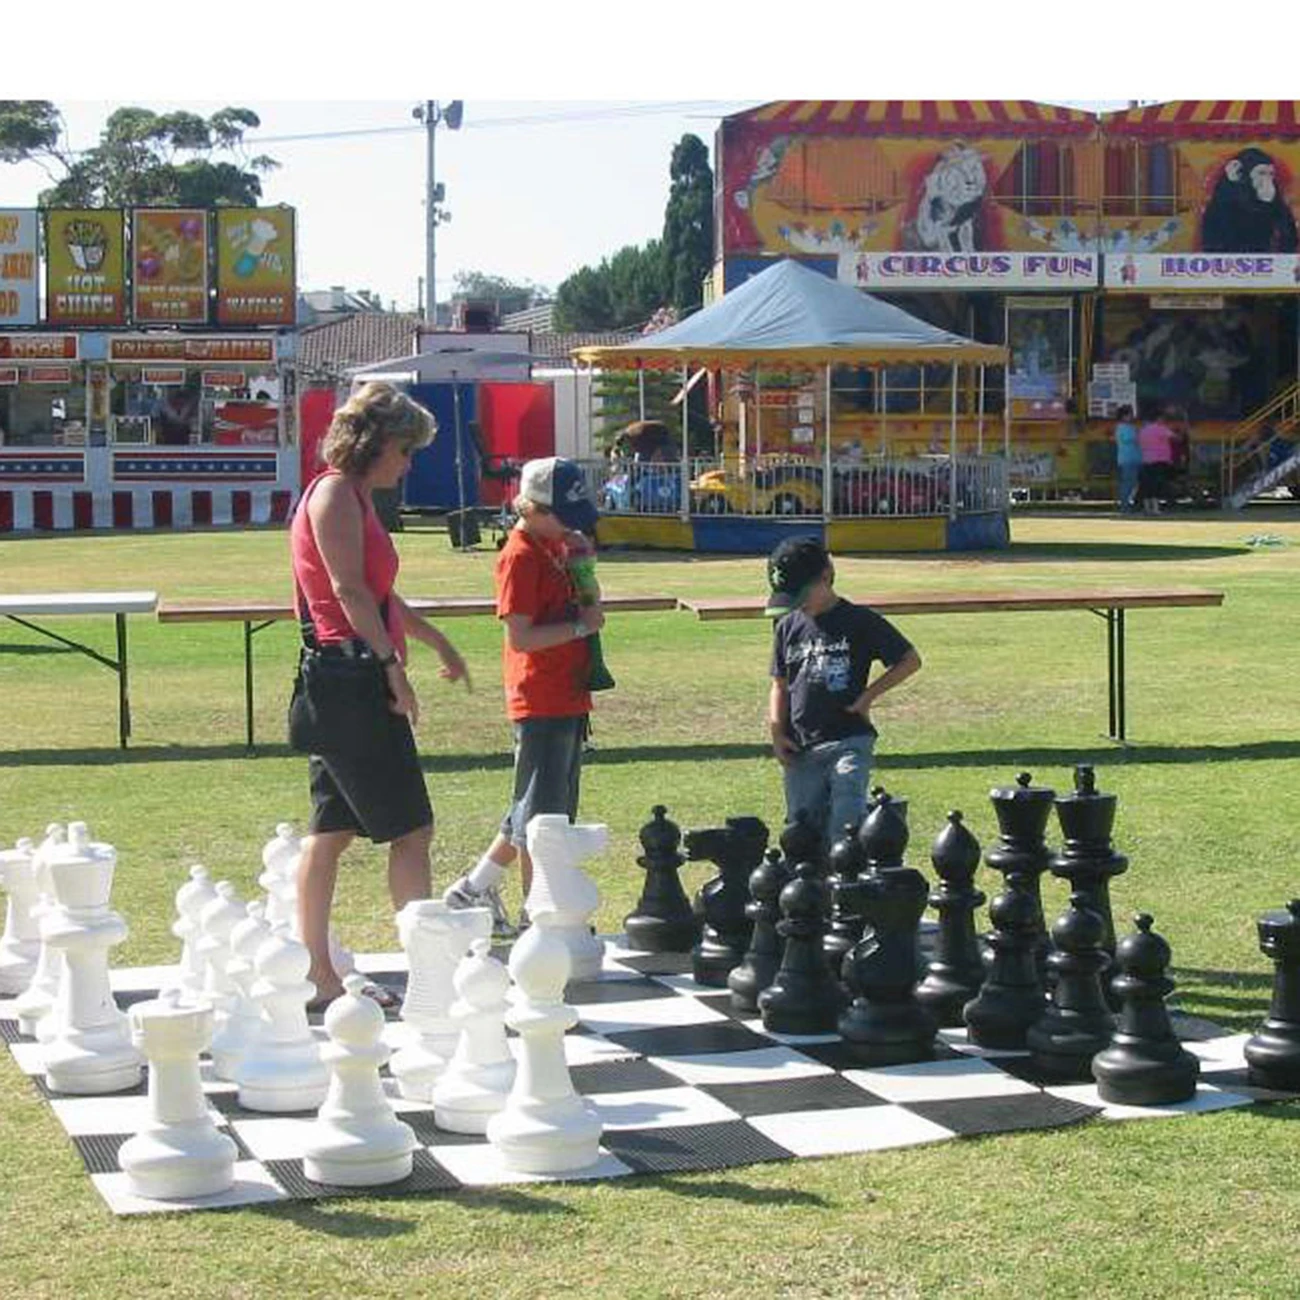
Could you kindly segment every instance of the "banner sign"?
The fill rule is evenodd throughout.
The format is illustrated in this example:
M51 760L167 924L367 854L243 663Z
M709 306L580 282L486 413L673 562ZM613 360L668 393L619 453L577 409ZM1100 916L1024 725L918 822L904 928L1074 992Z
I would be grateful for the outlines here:
M294 210L287 207L224 209L217 210L217 322L224 325L294 325L296 313Z
M78 339L75 334L61 335L15 334L11 335L0 335L0 358L22 360L75 360L78 356Z
M247 380L245 372L241 369L235 370L205 370L201 372L201 384L204 388L217 389L239 389L246 386Z
M123 336L109 339L109 362L188 362L205 364L228 362L244 363L251 362L273 363L275 358L275 343L273 338L260 336L235 336L227 337L205 336Z
M1214 253L1140 254L1106 255L1104 269L1104 283L1106 288L1149 292L1181 290L1227 292L1258 290L1300 292L1300 255L1290 253L1218 254Z
M34 366L26 369L23 378L29 383L68 385L72 384L72 370L70 366Z
M37 212L31 209L0 209L0 325L33 325L38 320L38 263Z
M122 324L126 319L124 212L116 209L81 210L51 209L47 214L46 269L46 319L50 324L94 326Z
M1097 287L1102 261L1097 253L1056 254L1015 252L974 253L850 252L838 256L838 280L869 290L937 289L946 291L979 288L1060 291L1064 289Z
M186 379L186 371L182 368L144 367L141 376L143 383L160 386L183 385Z
M208 249L206 212L194 209L136 209L133 213L133 268L132 305L133 319L139 323L205 324L208 319Z

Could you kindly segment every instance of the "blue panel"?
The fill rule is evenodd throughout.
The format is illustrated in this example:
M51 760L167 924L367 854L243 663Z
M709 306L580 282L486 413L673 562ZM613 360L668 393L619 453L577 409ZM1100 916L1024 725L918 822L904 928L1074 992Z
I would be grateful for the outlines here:
M782 258L733 256L726 258L724 265L724 295L754 276L774 265ZM837 257L801 256L791 259L810 269L817 271L835 281L838 273L838 261Z
M476 388L475 384L461 383L454 386L459 391L460 413L459 423L463 501L456 480L457 424L453 385L449 383L414 385L407 390L410 396L433 412L440 430L431 445L416 453L404 485L404 501L408 505L447 510L478 504L479 469L476 449L467 427L476 417Z
M758 555L767 555L779 543L791 536L808 536L824 542L824 527L820 520L795 523L770 519L718 516L699 516L692 519L696 551L704 552ZM761 574L758 580L761 589L762 581Z
M989 512L959 516L947 523L947 549L951 551L963 551L1005 549L1010 545L1009 524L1008 517L1005 512Z

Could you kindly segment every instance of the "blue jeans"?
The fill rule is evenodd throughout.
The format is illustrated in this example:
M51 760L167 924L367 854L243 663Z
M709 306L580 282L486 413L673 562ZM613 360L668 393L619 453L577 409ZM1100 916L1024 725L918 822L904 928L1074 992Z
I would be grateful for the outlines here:
M821 828L825 847L843 834L846 824L857 825L865 812L875 739L873 735L865 734L819 744L797 755L783 770L788 821L793 821L800 811L806 812L813 824Z
M1129 464L1121 462L1118 467L1119 480L1118 485L1118 504L1121 509L1134 508L1139 476L1140 463Z

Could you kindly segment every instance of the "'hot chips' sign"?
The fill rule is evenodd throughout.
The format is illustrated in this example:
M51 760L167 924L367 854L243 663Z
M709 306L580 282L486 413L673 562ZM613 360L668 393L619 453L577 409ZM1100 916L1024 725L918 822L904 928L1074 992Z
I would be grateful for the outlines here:
M114 209L76 210L52 209L47 213L46 319L49 324L92 326L122 324L126 318L124 242L124 220L122 211Z

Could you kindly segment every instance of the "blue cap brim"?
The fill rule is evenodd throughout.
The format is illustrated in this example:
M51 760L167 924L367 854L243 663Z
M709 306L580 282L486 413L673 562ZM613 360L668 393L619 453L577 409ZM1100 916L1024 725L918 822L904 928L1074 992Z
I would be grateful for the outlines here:
M595 531L599 513L590 501L585 501L568 502L561 506L553 507L554 512L564 526L568 529L590 533Z

